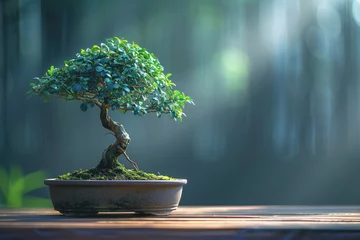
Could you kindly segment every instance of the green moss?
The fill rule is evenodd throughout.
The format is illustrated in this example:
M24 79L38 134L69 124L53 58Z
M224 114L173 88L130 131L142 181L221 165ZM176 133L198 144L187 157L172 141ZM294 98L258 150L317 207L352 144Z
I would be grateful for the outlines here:
M175 179L169 176L157 175L152 173L148 173L143 171L138 171L130 169L126 169L123 165L121 165L113 169L105 169L93 168L86 170L77 170L71 173L67 173L57 177L58 180L170 180Z

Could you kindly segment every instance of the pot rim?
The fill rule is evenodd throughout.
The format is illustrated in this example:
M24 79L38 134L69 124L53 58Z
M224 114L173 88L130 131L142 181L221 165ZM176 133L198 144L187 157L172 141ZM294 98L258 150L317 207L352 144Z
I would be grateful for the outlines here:
M164 180L56 180L56 178L50 178L44 180L44 184L47 185L183 185L187 184L187 179Z

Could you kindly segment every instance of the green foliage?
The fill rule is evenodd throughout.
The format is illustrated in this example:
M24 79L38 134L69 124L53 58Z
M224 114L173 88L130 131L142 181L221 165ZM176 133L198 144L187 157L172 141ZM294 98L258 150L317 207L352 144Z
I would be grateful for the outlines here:
M24 176L20 166L14 165L9 168L8 172L4 167L0 166L0 206L17 208L15 207L47 207L51 206L49 199L42 198L29 196L28 193L34 190L44 187L43 181L46 177L44 171L38 171L25 175Z
M99 106L105 106L114 110L116 109L124 112L131 111L136 115L141 116L150 112L156 112L158 117L165 113L169 113L171 118L181 120L184 114L183 109L186 103L193 103L192 98L172 88L176 85L169 78L171 74L164 74L164 70L159 61L152 53L134 43L129 43L128 41L113 37L100 44L100 46L95 45L91 48L81 49L80 53L76 53L76 58L64 62L64 68L56 68L52 65L42 78L34 78L38 81L30 84L31 88L30 92L36 93L43 98L45 102L48 102L50 97L56 97L71 100L79 100L83 102L80 108L83 112L87 110L87 104L95 104Z
M175 179L170 177L161 175L156 175L152 173L148 173L143 171L139 171L128 169L126 169L123 165L119 165L119 166L113 169L106 169L94 168L86 170L77 170L71 173L63 174L56 179L63 180L168 180Z

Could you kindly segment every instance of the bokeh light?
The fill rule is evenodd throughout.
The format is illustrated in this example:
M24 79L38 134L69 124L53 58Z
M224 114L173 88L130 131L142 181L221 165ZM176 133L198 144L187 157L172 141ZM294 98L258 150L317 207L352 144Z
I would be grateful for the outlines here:
M360 26L360 1L358 0L353 0L352 9L352 14L354 19L356 23Z
M249 60L247 55L242 51L238 49L233 49L229 48L221 51L219 58L214 67L220 66L221 74L225 83L227 91L234 91L239 94L246 91L248 86L249 68Z
M339 36L341 32L341 19L339 14L335 7L331 6L331 1L327 1L318 6L317 11L317 20L318 24L323 31L329 36L335 38L339 37Z

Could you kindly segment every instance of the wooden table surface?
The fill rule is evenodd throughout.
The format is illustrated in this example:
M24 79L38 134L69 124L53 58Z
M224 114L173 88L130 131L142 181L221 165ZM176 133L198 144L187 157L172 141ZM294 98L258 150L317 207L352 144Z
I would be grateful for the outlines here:
M75 218L63 216L51 209L0 209L0 239L80 239L168 239L280 239L285 240L302 239L307 240L360 239L360 206L194 206L188 207L184 206L175 211L171 215L163 217L151 216L145 216L129 213L101 213L97 217L85 218Z

